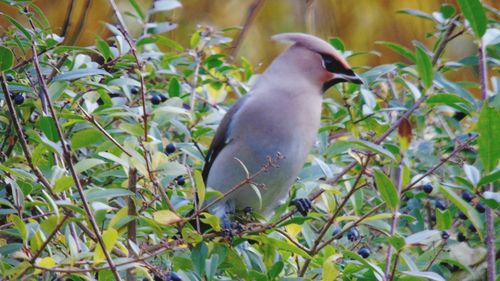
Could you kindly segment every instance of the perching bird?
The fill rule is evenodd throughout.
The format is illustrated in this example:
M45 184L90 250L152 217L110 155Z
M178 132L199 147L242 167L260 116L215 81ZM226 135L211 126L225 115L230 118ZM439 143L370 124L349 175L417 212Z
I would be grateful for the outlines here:
M242 163L251 175L261 169L269 157L275 157L279 153L284 158L274 167L254 178L253 182L264 186L259 188L261 200L254 189L249 185L241 187L208 210L223 220L223 224L228 222L231 214L236 210L242 210L249 207L267 217L287 196L289 190L299 173L314 142L319 128L323 92L333 85L342 82L362 83L361 79L354 72L342 56L328 43L314 36L300 33L284 33L273 36L273 40L290 42L294 44L276 58L260 77L252 90L233 105L222 120L207 154L203 175L206 186L224 193L245 179L247 175ZM297 205L302 214L306 214L311 204L306 200Z

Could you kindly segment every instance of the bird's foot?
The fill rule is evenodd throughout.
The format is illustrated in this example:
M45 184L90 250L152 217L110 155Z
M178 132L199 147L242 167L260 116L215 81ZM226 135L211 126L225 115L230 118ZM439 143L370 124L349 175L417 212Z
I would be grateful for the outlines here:
M303 216L307 216L308 212L311 210L312 206L311 201L307 198L298 198L293 200L292 200L290 204L291 205L295 206L300 214Z
M226 217L222 219L221 227L222 229L222 236L226 238L230 238L234 235L240 233L244 230L243 225L238 222L234 221L232 221Z

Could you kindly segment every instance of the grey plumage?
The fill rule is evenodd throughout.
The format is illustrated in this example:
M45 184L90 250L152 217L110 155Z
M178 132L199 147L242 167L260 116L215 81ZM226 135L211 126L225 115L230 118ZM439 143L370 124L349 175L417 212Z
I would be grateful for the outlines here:
M304 164L306 158L314 142L320 123L322 96L324 88L339 82L350 81L357 83L361 82L344 59L334 48L324 41L314 36L298 33L287 33L274 36L273 39L280 41L287 41L295 43L276 58L263 74L259 78L254 88L245 96L237 101L222 120L209 149L203 175L206 185L223 193L245 179L246 173L239 161L243 163L251 174L257 172L267 161L267 157L272 157L279 153L285 158L279 161L279 167L273 168L255 178L254 182L265 185L265 188L259 189L262 196L262 207L255 191L249 186L243 186L210 209L213 214L223 217L229 212L250 207L264 215L268 215L285 199L290 188Z

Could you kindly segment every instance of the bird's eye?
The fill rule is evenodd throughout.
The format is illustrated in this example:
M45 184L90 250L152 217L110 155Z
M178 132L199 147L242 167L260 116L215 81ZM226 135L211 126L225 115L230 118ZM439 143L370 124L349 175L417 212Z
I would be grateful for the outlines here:
M321 54L323 67L328 71L334 73L339 73L343 71L344 69L343 65L340 62L330 55L325 54Z
M323 63L323 67L326 69L328 69L332 67L334 62L332 58L327 56L324 56L322 61Z

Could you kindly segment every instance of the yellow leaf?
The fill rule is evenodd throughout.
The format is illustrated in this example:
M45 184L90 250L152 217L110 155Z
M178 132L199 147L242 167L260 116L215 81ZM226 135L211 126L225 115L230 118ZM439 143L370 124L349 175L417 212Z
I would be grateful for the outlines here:
M162 210L153 213L153 219L157 222L164 225L169 225L174 224L181 221L181 218L171 211L169 210Z
M221 102L225 99L227 95L227 91L223 88L225 87L220 87L220 89L216 89L216 88L209 84L207 87L207 94L209 103L213 104L217 104Z
M55 266L56 265L56 261L51 257L45 257L41 259L38 259L36 263L36 264L41 267L47 268L51 268ZM40 269L36 269L34 273L34 274L38 274L42 272Z
M297 224L290 224L286 226L286 230L293 239L296 239L297 235L299 234L301 230L301 226Z
M116 225L121 219L125 218L128 214L128 207L123 207L125 208L121 208L112 218L109 223L108 228L114 228L118 230L116 226Z
M118 232L113 228L109 228L109 229L103 232L102 237L103 240L107 251L110 252L110 251L114 246L117 240L118 234ZM99 243L96 246L94 253L94 262L97 263L102 262L105 258L104 252Z
M221 229L220 225L220 221L219 217L213 215L208 213L202 213L201 216L205 217L199 219L204 223L209 225L216 231L220 231Z
M336 254L332 255L326 259L325 260L323 264L323 276L322 280L327 281L331 281L335 280L339 273L336 267L335 266L337 260L342 257L340 254Z
M200 171L196 170L194 172L194 177L196 188L198 199L198 205L202 207L205 199L205 190L206 190L204 182Z
M119 249L127 256L129 255L129 253L128 249L122 242L118 241L117 240L116 247Z

